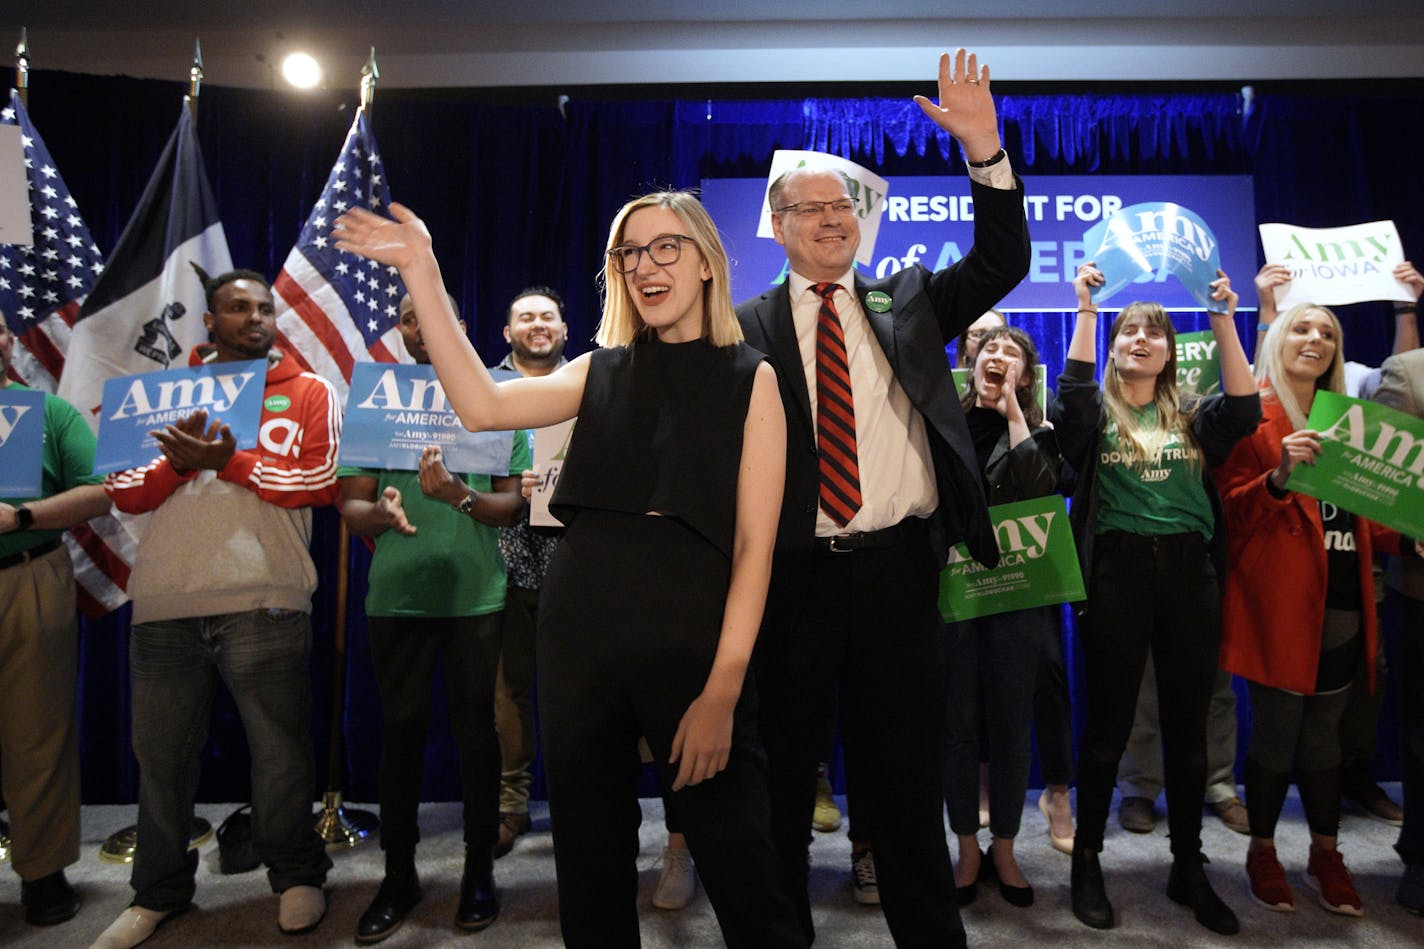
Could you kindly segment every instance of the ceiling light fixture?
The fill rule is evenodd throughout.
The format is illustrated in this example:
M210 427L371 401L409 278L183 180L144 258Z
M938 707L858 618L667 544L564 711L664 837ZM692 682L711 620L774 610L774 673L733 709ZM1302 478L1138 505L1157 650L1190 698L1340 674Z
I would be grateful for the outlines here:
M282 59L281 71L285 80L293 86L300 89L313 89L322 81L323 71L316 59L307 53L298 51L289 54Z

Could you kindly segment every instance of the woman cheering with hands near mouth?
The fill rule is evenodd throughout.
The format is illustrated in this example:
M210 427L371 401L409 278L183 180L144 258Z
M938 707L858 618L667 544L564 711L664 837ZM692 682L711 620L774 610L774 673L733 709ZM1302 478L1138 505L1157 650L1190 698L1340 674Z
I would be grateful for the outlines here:
M972 902L977 894L976 880L987 873L991 860L1003 899L1018 907L1032 905L1034 893L1014 859L1014 846L1027 790L1030 761L1030 731L1039 662L1047 637L1056 634L1051 608L1036 607L947 624L943 634L948 700L942 759L944 788L951 827L958 839L959 858L955 865L957 895L961 906ZM1053 429L1044 423L1036 383L1037 351L1030 337L1020 329L1001 325L987 329L979 341L973 368L962 402L988 502L993 506L1055 494L1063 465ZM978 851L978 781L981 734L987 739L989 754L989 821L993 842L984 856Z
M337 246L398 269L415 303L427 349L451 405L470 430L540 427L579 416L551 506L568 527L543 584L537 643L538 678L563 939L568 946L637 946L638 736L646 737L728 946L805 946L771 843L763 758L757 742L747 669L763 611L784 481L785 419L773 370L743 339L729 297L729 264L714 225L698 201L686 192L660 192L627 203L612 222L603 276L605 307L595 350L549 375L494 383L450 311L427 230L409 209L392 204L393 221L356 209L337 219Z
M1225 312L1209 314L1219 351L1223 393L1191 403L1177 391L1175 333L1168 314L1156 303L1129 303L1113 322L1101 388L1093 382L1098 308L1091 301L1091 288L1103 285L1104 277L1091 262L1080 267L1074 283L1078 304L1076 323L1058 392L1064 411L1056 433L1066 461L1079 473L1071 517L1088 594L1080 635L1085 658L1087 717L1079 758L1079 820L1072 857L1072 908L1082 923L1106 929L1115 923L1098 859L1119 763L1131 729L1149 647L1157 676L1173 864L1167 888L1169 898L1192 909L1198 922L1221 935L1239 931L1234 912L1215 895L1203 871L1199 839L1206 780L1206 718L1217 670L1220 639L1220 577L1225 573L1225 532L1212 474L1239 440L1251 434L1260 418L1260 401L1233 320L1237 296L1221 271L1211 294Z

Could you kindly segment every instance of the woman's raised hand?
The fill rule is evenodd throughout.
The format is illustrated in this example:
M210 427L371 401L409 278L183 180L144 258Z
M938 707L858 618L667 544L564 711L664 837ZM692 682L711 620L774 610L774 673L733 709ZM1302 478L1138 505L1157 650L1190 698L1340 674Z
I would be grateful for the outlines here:
M1085 309L1095 309L1091 295L1093 289L1102 286L1105 282L1105 278L1101 271L1097 269L1093 260L1079 266L1073 285L1079 307Z
M337 248L403 271L422 257L432 255L432 241L424 222L407 207L393 202L389 207L394 220L384 217L362 208L352 208L336 219L331 235L336 241Z

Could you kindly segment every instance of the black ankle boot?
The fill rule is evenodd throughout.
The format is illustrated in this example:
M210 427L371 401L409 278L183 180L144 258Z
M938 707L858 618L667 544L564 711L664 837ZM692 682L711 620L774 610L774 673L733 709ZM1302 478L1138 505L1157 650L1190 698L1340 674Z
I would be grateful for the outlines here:
M375 897L358 921L356 943L364 945L376 943L389 937L400 927L406 917L422 899L423 895L415 869L413 853L396 853L388 851L386 855L386 873Z
M482 930L494 922L500 911L499 895L494 883L492 855L486 854L479 858L467 853L461 884L460 899L454 923L459 929L472 932Z
M1191 908L1198 922L1213 932L1224 935L1233 935L1239 932L1239 922L1233 911L1215 894L1203 870L1204 857L1197 852L1174 857L1166 893L1173 901Z
M1114 912L1105 890L1104 881L1097 852L1075 847L1072 855L1071 874L1071 901L1074 915L1087 926L1098 929L1108 929L1114 926Z

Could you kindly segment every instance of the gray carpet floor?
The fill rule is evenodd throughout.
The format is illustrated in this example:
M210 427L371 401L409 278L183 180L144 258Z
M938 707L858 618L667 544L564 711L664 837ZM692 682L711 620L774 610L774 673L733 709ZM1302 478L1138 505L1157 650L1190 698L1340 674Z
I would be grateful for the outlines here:
M1106 933L1085 929L1069 911L1068 858L1051 850L1033 791L1026 804L1017 850L1020 864L1036 889L1037 903L1027 910L1009 906L988 886L963 914L971 944L980 946L1131 947L1227 946L1378 947L1424 946L1424 920L1404 912L1392 899L1401 864L1391 849L1397 829L1348 812L1340 832L1341 845L1366 907L1362 920L1325 913L1301 882L1309 839L1294 791L1278 832L1278 849L1298 897L1294 914L1274 913L1254 904L1247 893L1244 867L1245 839L1206 816L1203 847L1213 863L1207 869L1219 893L1240 915L1243 932L1235 938L1214 937L1164 895L1169 859L1165 822L1151 835L1128 834L1111 822L1103 858L1109 893L1118 909L1119 927ZM500 920L482 934L460 935L452 925L462 859L458 804L433 804L422 807L423 840L418 858L426 898L385 947L553 947L559 945L551 842L545 810L536 805L534 827L495 868L504 903ZM162 927L147 947L349 946L357 919L375 893L383 866L375 842L333 853L335 865L328 882L329 911L318 931L303 937L280 937L275 926L276 902L261 872L226 877L218 873L216 843L203 844L195 908ZM128 867L99 861L97 851L106 835L137 818L134 806L95 806L83 808L83 857L68 873L86 901L80 916L61 926L39 930L24 923L17 877L7 869L0 873L0 946L40 949L87 946L129 902ZM843 832L815 835L811 884L820 947L891 946L881 911L853 903L849 880L849 845ZM669 913L650 906L663 844L661 801L645 800L641 842L639 907L645 948L721 945L712 909L701 892L688 909ZM201 805L197 811L216 825L233 809L231 805Z

